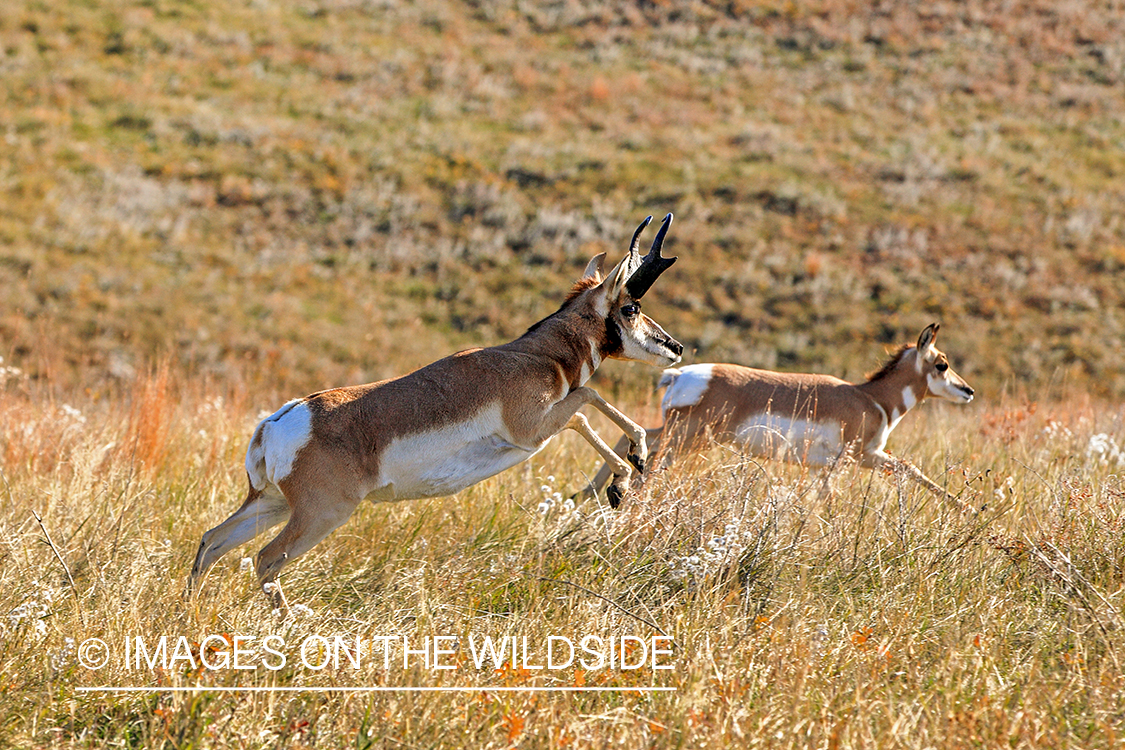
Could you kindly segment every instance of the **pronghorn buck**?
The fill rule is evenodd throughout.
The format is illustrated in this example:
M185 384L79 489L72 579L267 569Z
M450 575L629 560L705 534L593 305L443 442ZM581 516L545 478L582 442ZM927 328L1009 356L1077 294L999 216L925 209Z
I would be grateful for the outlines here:
M751 455L822 467L848 457L866 468L888 467L909 477L965 512L968 508L908 462L884 452L889 435L909 409L930 396L961 404L971 402L975 391L951 368L947 356L933 345L940 326L933 324L923 329L915 345L902 345L878 371L857 385L826 375L772 372L729 364L700 364L665 370L657 387L667 387L662 403L663 427L647 431L653 466L665 466L683 454L704 448L709 440L737 446ZM596 493L609 477L609 468L603 466L586 493Z
M641 471L648 452L645 431L584 385L605 359L627 359L664 367L678 361L683 347L641 311L639 301L654 282L676 259L661 257L663 241L673 218L667 215L646 257L638 254L639 237L651 217L638 226L626 257L603 278L604 253L593 258L559 310L507 345L462 351L404 376L371 384L332 389L291 401L256 426L245 459L249 488L244 504L225 521L204 534L189 578L189 593L197 591L201 577L225 553L284 521L284 529L256 555L256 570L260 583L283 613L288 606L276 580L282 568L341 526L364 498L379 502L451 495L530 458L564 428L578 431L609 463L614 478L607 495L615 506L629 485L630 463ZM626 433L629 448L627 464L593 430L579 408L592 404Z

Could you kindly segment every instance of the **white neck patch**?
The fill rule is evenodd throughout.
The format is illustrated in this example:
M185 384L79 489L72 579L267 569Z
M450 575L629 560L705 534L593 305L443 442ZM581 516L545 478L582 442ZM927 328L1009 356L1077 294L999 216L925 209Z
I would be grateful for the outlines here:
M578 386L583 386L589 379L592 375L592 370L588 362L583 362L579 375Z
M912 408L919 402L912 386L903 387L902 396L904 408L904 413Z

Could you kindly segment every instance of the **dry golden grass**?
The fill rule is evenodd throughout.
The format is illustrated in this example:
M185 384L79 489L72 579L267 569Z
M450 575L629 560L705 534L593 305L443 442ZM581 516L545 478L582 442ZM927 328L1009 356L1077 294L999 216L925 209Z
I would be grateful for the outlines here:
M751 462L720 448L657 477L618 514L589 502L572 514L550 492L574 490L597 463L586 445L565 436L534 460L451 498L362 507L348 524L290 567L284 577L288 598L310 609L279 622L238 562L261 545L233 552L211 571L195 604L180 597L200 534L234 509L244 492L241 456L261 404L237 404L217 386L187 382L171 367L140 376L127 395L42 394L27 379L11 378L0 402L3 467L0 568L0 744L42 747L729 747L1111 747L1121 738L1124 684L1122 626L1124 500L1121 414L1094 404L924 405L894 434L890 446L986 512L966 522L912 486L860 470L840 469L825 493L821 476L778 464ZM535 666L548 636L653 636L657 628L676 639L670 670L474 668L465 643L486 635L528 637ZM290 661L280 670L193 669L183 658L166 669L121 663L127 638L184 637L194 648L208 635L283 638ZM298 662L296 646L312 635L347 638L457 636L457 670L385 667L379 650L353 667L309 669ZM103 686L399 687L473 685L474 692L98 694L79 688ZM497 690L535 686L648 687L675 687L675 692L532 693ZM78 663L76 647L94 636L110 643L115 658L95 672ZM214 639L205 648L214 663L228 647ZM633 397L634 413L651 412L651 400Z
M1108 747L1121 744L1123 519L1125 224L1118 220L1125 161L1123 14L1113 2L840 2L606 3L601 0L444 3L17 0L0 4L0 612L0 747L173 747ZM875 342L899 342L937 319L954 364L982 394L969 408L928 405L899 428L890 447L987 511L969 523L910 487L864 472L839 471L831 494L798 468L744 461L722 449L660 477L618 514L539 506L597 469L589 448L565 436L532 462L449 499L360 508L354 519L285 573L287 596L312 611L279 623L238 563L251 546L221 561L192 605L180 596L200 536L242 500L244 447L258 414L301 392L399 374L463 346L507 341L544 315L595 252L620 252L639 219L675 211L669 250L682 258L649 307L695 358L857 377L880 360ZM658 628L675 637L674 670L386 670L369 660L361 669L125 669L119 659L94 672L77 663L79 644L100 637L119 650L127 637L281 636L291 645L310 635L509 636L651 635ZM478 685L473 693L93 694L79 689L98 685L193 686ZM597 388L628 412L653 422L650 370L615 364L598 373ZM621 687L653 684L675 692L517 693L498 689L551 685Z

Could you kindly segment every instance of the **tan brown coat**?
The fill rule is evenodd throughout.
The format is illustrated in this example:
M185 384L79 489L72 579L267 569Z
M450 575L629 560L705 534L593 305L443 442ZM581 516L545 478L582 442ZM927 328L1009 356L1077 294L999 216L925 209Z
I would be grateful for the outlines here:
M648 255L640 259L636 243L648 220L636 231L629 254L605 277L602 272L603 255L594 258L560 309L509 344L459 352L402 377L365 385L336 388L291 401L257 426L245 458L249 489L244 503L230 518L203 535L189 582L192 593L207 570L226 552L284 521L283 530L257 554L258 578L279 607L286 608L276 579L282 568L344 523L365 497L378 502L450 495L531 457L564 428L578 431L607 461L614 478L609 494L614 505L628 487L631 465L641 467L647 455L646 432L584 384L607 358L638 360L661 366L677 362L683 347L640 311L639 298L674 259L661 258L660 248L672 217L668 214ZM623 460L593 431L579 409L592 404L624 431L629 444L628 461Z
M659 384L667 388L662 403L664 426L647 432L658 465L665 466L684 453L700 450L711 441L734 445L754 456L825 467L841 459L852 459L869 468L888 466L901 472L961 508L961 504L910 463L885 453L888 436L908 410L930 396L960 403L971 401L974 391L949 365L948 358L934 346L938 327L935 323L923 330L915 346L902 346L880 371L858 385L827 375L773 372L730 364L699 364L665 372ZM595 492L606 479L603 468L589 489Z

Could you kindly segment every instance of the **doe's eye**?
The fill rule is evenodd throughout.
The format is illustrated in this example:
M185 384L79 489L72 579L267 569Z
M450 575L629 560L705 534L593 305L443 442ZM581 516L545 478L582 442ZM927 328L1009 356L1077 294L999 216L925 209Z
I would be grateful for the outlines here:
M940 362L935 365L935 369L939 372L943 372L948 371L949 367L948 363L944 362Z
M640 306L635 303L630 303L625 305L621 308L621 312L625 317L630 318L636 316L640 310Z

